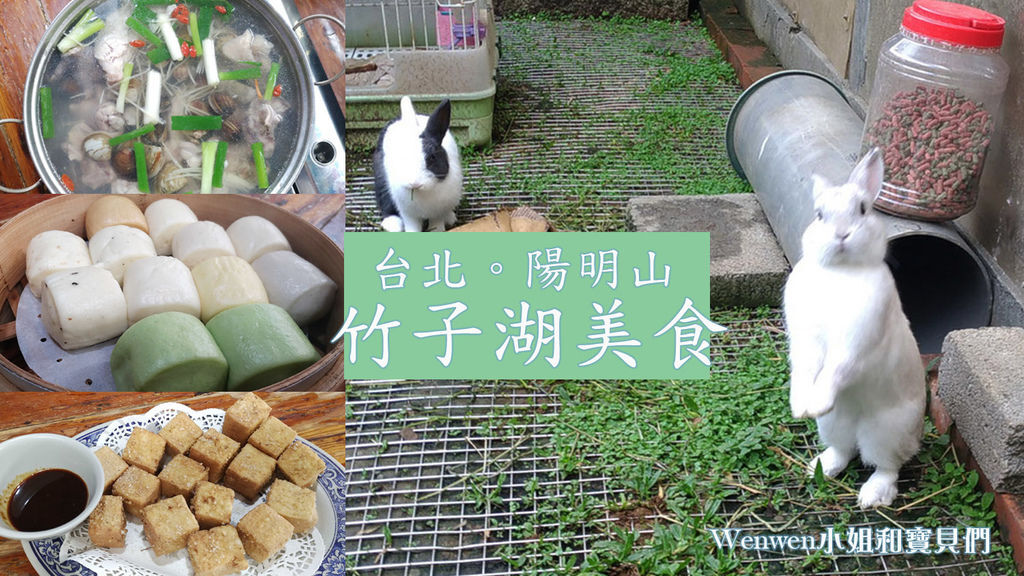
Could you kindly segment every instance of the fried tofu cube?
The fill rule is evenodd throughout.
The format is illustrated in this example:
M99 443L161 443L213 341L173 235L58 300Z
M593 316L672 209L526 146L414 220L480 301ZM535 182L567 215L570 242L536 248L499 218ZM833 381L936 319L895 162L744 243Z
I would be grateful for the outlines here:
M145 507L142 514L144 534L155 555L161 556L186 548L188 536L199 531L199 525L189 508L183 496L179 495L165 499Z
M269 405L253 393L249 392L242 397L226 410L223 426L223 433L229 437L241 443L245 443L253 432L269 417L271 410Z
M308 446L300 442L294 442L282 453L277 462L278 468L285 478L300 487L309 488L315 483L320 474L326 470L326 463Z
M166 441L158 435L143 428L135 427L132 432L122 453L122 457L128 464L136 466L151 474L155 474L163 457L166 445Z
M264 561L282 549L293 534L293 526L270 506L264 503L250 510L237 524L237 529L246 552L251 557L258 563Z
M234 490L249 500L255 500L263 489L269 482L275 469L275 460L247 443L231 462L225 472L223 480L224 485Z
M104 446L94 452L100 462L104 472L104 485L103 492L106 493L111 487L115 481L124 471L128 469L128 464L115 452L107 446Z
M88 528L89 538L95 546L111 548L119 548L124 547L126 534L126 519L123 499L118 496L103 495L97 506L89 516Z
M202 529L206 529L230 523L235 494L231 488L205 481L200 481L196 487L191 502L191 508Z
M249 438L248 443L275 459L290 445L297 435L295 431L275 417L269 417L257 428Z
M158 476L161 482L161 492L164 497L172 497L176 495L190 496L198 483L204 480L208 480L208 470L206 466L180 453L168 462Z
M249 564L245 557L245 551L235 526L226 525L194 533L188 537L187 546L189 556L195 576L224 576L241 572L248 568Z
M316 494L313 490L299 487L287 480L277 479L271 486L267 494L266 503L283 517L291 523L297 533L309 531L316 525L318 519L317 515L315 498Z
M203 431L186 413L180 412L161 429L159 434L167 443L167 452L173 456L187 453L193 443L202 436Z
M188 456L206 466L209 471L209 481L214 482L220 481L225 470L231 460L239 450L240 444L234 440L213 429L209 429L193 444L189 451Z
M157 501L160 494L160 480L155 476L135 466L131 466L114 482L112 491L113 495L122 497L127 511L132 514L141 518L142 510L147 506Z

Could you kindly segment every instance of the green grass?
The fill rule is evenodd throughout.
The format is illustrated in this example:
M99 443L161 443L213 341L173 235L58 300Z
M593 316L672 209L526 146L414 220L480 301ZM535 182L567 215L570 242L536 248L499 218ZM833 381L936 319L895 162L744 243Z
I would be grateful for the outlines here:
M491 532L478 542L525 574L689 575L812 574L840 570L847 574L881 571L879 559L816 553L760 563L753 552L718 550L708 529L743 527L750 533L816 535L830 525L841 535L851 526L948 527L990 526L993 539L991 557L899 556L886 559L890 571L907 562L920 574L988 574L980 567L952 568L957 564L984 560L992 574L1014 574L1011 551L999 538L991 497L978 489L978 476L959 462L947 436L926 422L922 451L903 470L902 492L891 507L863 513L856 505L857 490L871 472L856 461L835 480L807 475L806 466L818 450L814 422L790 418L786 345L777 310L714 310L711 317L731 330L716 336L713 376L703 381L583 381L438 384L446 391L430 393L431 383L418 383L401 403L378 387L351 385L350 401L371 414L369 428L361 430L361 456L374 449L384 463L402 457L398 440L411 433L437 445L470 447L475 455L463 466L452 460L438 479L420 481L414 474L397 482L385 471L369 492L416 486L415 496L384 496L372 503L391 502L397 511L430 504L442 493L447 516L463 502L467 533ZM407 540L390 534L433 529L428 510L415 525L402 513L381 537L388 552L384 562L402 561ZM367 472L353 463L352 478L369 480ZM579 537L586 530L590 552L584 555ZM363 416L351 413L348 420L358 426ZM367 510L361 520L375 516Z
M789 411L784 335L765 328L740 347L728 373L718 372L706 381L610 382L563 382L552 385L562 404L560 412L545 417L554 431L554 451L564 478L586 463L597 468L587 473L610 476L610 488L625 488L625 496L613 506L625 516L639 508L660 514L648 538L615 524L578 567L558 564L564 554L554 534L536 530L533 524L518 528L515 538L534 538L531 544L506 551L508 561L528 574L557 573L666 575L685 574L762 574L758 563L742 563L743 553L717 550L708 529L725 527L727 521L762 533L817 534L829 523L841 531L853 523L876 522L912 526L990 526L996 535L991 496L977 490L978 476L957 462L946 435L939 435L928 423L915 489L899 497L893 507L919 502L907 510L885 509L879 512L859 512L855 494L867 473L856 460L837 480L808 477L803 469L814 453L805 446L806 438L815 438L813 423L792 420ZM539 507L535 524L551 522L563 527L593 521L602 503L581 498L549 501ZM832 570L832 559L820 553L778 564L779 573L792 574ZM769 311L717 312L717 322L765 320ZM997 570L1013 573L1010 547L994 543L993 554L999 559ZM922 568L952 562L949 555L913 558ZM839 566L856 571L857 561L846 559ZM536 552L538 560L522 560Z
M642 171L657 172L673 181L672 189L678 194L718 194L750 191L749 185L733 173L721 141L728 112L700 106L701 96L717 90L728 90L736 86L735 73L717 50L701 23L682 27L678 23L631 18L586 19L585 26L599 33L629 57L632 70L647 80L634 93L635 105L605 117L591 117L581 123L583 133L598 130L598 123L614 147L600 148L582 157L553 157L554 169L563 174L577 175L581 197L609 190L627 190L636 174ZM530 23L547 18L543 16L503 21L505 56L512 62L528 61L530 66L553 67L558 73L553 82L557 87L562 74L570 76L580 68L600 63L604 58L586 50L564 50L555 42L544 42L533 37ZM516 118L533 113L544 113L553 106L549 87L526 85L522 71L518 68L500 79L496 101L496 140L501 143L511 132ZM514 170L507 179L524 183L520 191L543 193L546 183ZM580 114L572 102L564 104L570 117Z

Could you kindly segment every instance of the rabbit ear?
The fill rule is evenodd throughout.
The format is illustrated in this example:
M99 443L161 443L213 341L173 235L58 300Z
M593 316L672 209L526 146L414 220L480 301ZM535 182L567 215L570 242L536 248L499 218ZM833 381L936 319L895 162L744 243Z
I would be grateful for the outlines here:
M401 114L401 121L416 121L417 116L411 100L408 96L403 96L400 102Z
M451 105L449 100L445 99L438 106L430 116L423 134L432 138L439 142L443 140L445 134L449 128L451 111Z
M849 178L848 182L854 184L868 199L873 200L877 197L881 190L884 174L884 166L881 154L879 148L875 147L870 150L858 163L854 168Z

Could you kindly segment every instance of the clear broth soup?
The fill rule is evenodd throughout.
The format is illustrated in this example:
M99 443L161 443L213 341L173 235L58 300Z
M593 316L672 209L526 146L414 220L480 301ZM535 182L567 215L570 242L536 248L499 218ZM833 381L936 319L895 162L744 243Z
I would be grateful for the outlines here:
M226 15L214 12L208 36L214 40L218 74L259 67L258 78L222 80L215 86L208 83L203 55L153 64L147 54L156 47L126 24L136 7L134 1L108 0L92 7L105 26L64 54L56 46L44 60L41 86L49 87L52 97L54 136L43 141L48 160L69 191L81 193L139 193L133 142L144 144L149 190L153 193L200 193L203 167L202 142L227 142L221 187L211 189L215 193L259 193L273 188L298 151L301 124L304 120L296 71L264 15L241 1L232 2L234 10ZM152 132L112 147L109 139L144 127L148 71L161 72L159 120ZM171 130L171 116L221 116L220 130ZM263 144L268 181L267 189L259 187L252 143ZM117 103L125 62L133 62L123 112L118 112ZM280 92L268 100L263 98L272 64L280 64L276 82ZM188 26L170 17L177 41L195 45ZM157 21L138 21L163 41L164 37ZM183 2L190 12L199 15L201 2ZM176 4L147 6L155 12L174 10ZM84 14L84 10L73 17L64 37Z

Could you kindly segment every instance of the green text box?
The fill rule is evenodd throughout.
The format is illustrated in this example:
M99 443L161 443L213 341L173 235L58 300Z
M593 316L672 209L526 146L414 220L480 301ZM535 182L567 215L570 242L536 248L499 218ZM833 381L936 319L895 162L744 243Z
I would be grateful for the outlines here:
M429 234L347 233L345 272L345 339L346 377L360 379L689 379L709 377L710 334L725 330L709 318L709 233L464 233Z

